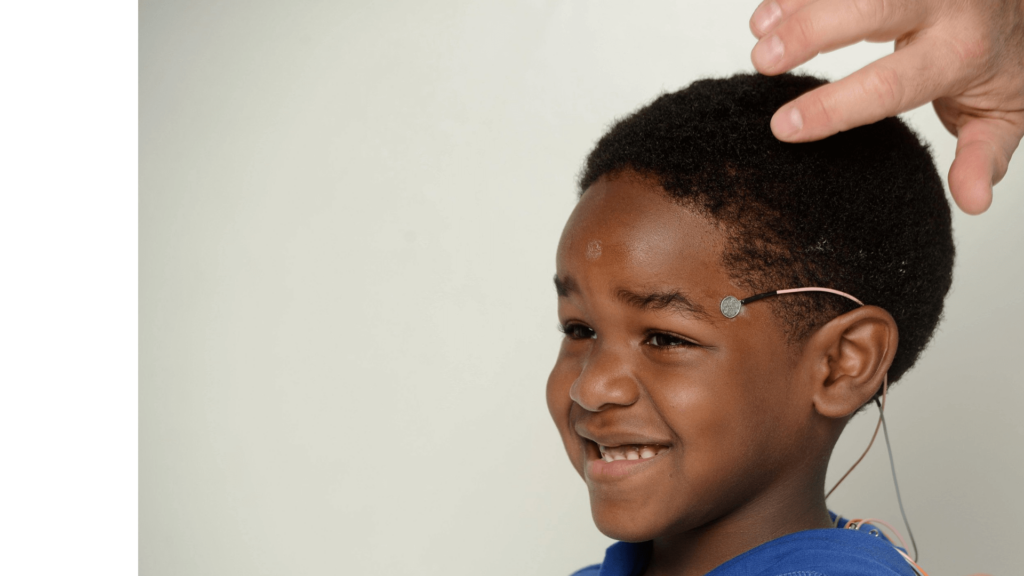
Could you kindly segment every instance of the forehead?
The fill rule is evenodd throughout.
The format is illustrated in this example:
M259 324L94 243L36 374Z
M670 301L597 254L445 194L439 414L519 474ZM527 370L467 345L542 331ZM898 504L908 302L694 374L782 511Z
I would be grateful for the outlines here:
M684 287L694 293L707 292L708 297L723 297L731 282L721 264L725 235L714 222L670 198L654 180L630 173L612 178L602 177L586 191L566 224L559 246L557 260L559 275L576 275L595 272L623 284L656 287Z

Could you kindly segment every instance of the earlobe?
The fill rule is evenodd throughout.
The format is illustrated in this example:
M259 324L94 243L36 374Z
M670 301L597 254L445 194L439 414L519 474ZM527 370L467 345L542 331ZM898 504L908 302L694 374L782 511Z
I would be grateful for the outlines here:
M815 381L813 404L818 413L829 418L844 418L853 414L878 392L895 354L898 342L898 330L892 315L877 306L863 306L836 318L821 328L811 337L805 350L816 355L820 373L823 377Z

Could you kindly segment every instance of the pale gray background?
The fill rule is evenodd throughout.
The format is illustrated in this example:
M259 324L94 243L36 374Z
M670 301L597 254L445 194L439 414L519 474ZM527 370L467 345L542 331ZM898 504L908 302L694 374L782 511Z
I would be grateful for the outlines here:
M294 574L566 574L599 559L608 541L592 526L584 485L570 467L546 411L542 390L558 344L552 276L555 243L574 202L574 178L587 151L611 121L658 95L701 77L750 70L748 20L754 1L327 2L295 1L142 2L140 22L140 444L140 563L144 576ZM1022 288L1024 158L1017 158L986 216L955 218L959 258L945 321L928 352L890 397L891 430L905 499L927 569L935 576L1017 572L1024 511L1020 380ZM829 504L844 514L899 520L884 450L878 447ZM819 58L806 68L836 78L891 50L890 45L863 45ZM933 146L941 173L946 174L955 143L927 106L907 116ZM874 418L861 416L835 451L833 478L848 466L867 442Z

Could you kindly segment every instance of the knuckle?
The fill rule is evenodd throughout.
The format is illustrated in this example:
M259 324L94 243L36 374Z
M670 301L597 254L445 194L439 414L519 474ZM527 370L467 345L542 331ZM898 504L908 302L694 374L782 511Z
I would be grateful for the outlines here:
M881 102L888 109L901 110L906 93L905 89L896 70L889 67L879 67L869 75L863 85L866 96Z
M840 124L841 119L836 106L834 95L830 93L811 93L801 107L807 111L809 117L815 119L814 123L823 126L831 127L841 131L843 128Z
M962 38L952 40L951 45L954 61L966 64L970 64L983 61L996 51L993 41L989 38L983 35L969 35Z
M876 26L881 25L885 20L889 11L888 7L889 3L885 0L851 0L850 6L854 13L861 21L870 23Z
M780 31L780 36L784 35L782 38L787 48L787 52L803 53L806 50L814 46L816 40L817 26L813 20L805 16L802 17L798 16L788 21L784 30Z

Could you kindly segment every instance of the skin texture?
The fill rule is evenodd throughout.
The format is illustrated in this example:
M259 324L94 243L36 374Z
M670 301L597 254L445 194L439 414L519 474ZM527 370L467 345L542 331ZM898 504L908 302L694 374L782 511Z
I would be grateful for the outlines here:
M984 212L992 202L992 186L1003 178L1012 155L1024 135L1024 0L967 1L963 0L764 0L753 13L749 26L759 41L752 51L752 61L759 72L770 75L786 72L818 55L864 40L875 42L894 41L895 52L832 84L817 89L780 108L771 121L774 135L786 142L813 141L916 108L931 101L945 127L958 138L955 158L948 176L950 191L959 208L972 215Z
M566 334L547 386L547 402L572 464L588 485L594 520L601 531L612 538L633 542L653 540L654 552L646 575L698 575L760 544L792 532L830 526L824 499L824 478L830 452L849 417L877 391L899 341L894 320L884 310L866 305L832 320L798 345L791 344L768 306L748 305L734 320L726 319L717 308L724 295L745 296L719 262L725 235L715 223L670 199L657 183L630 172L600 179L586 191L566 226L558 248L556 285L559 289L559 318ZM615 476L603 471L596 442L605 445L656 444L667 448L653 458L618 468L627 472ZM587 249L599 241L601 254Z

